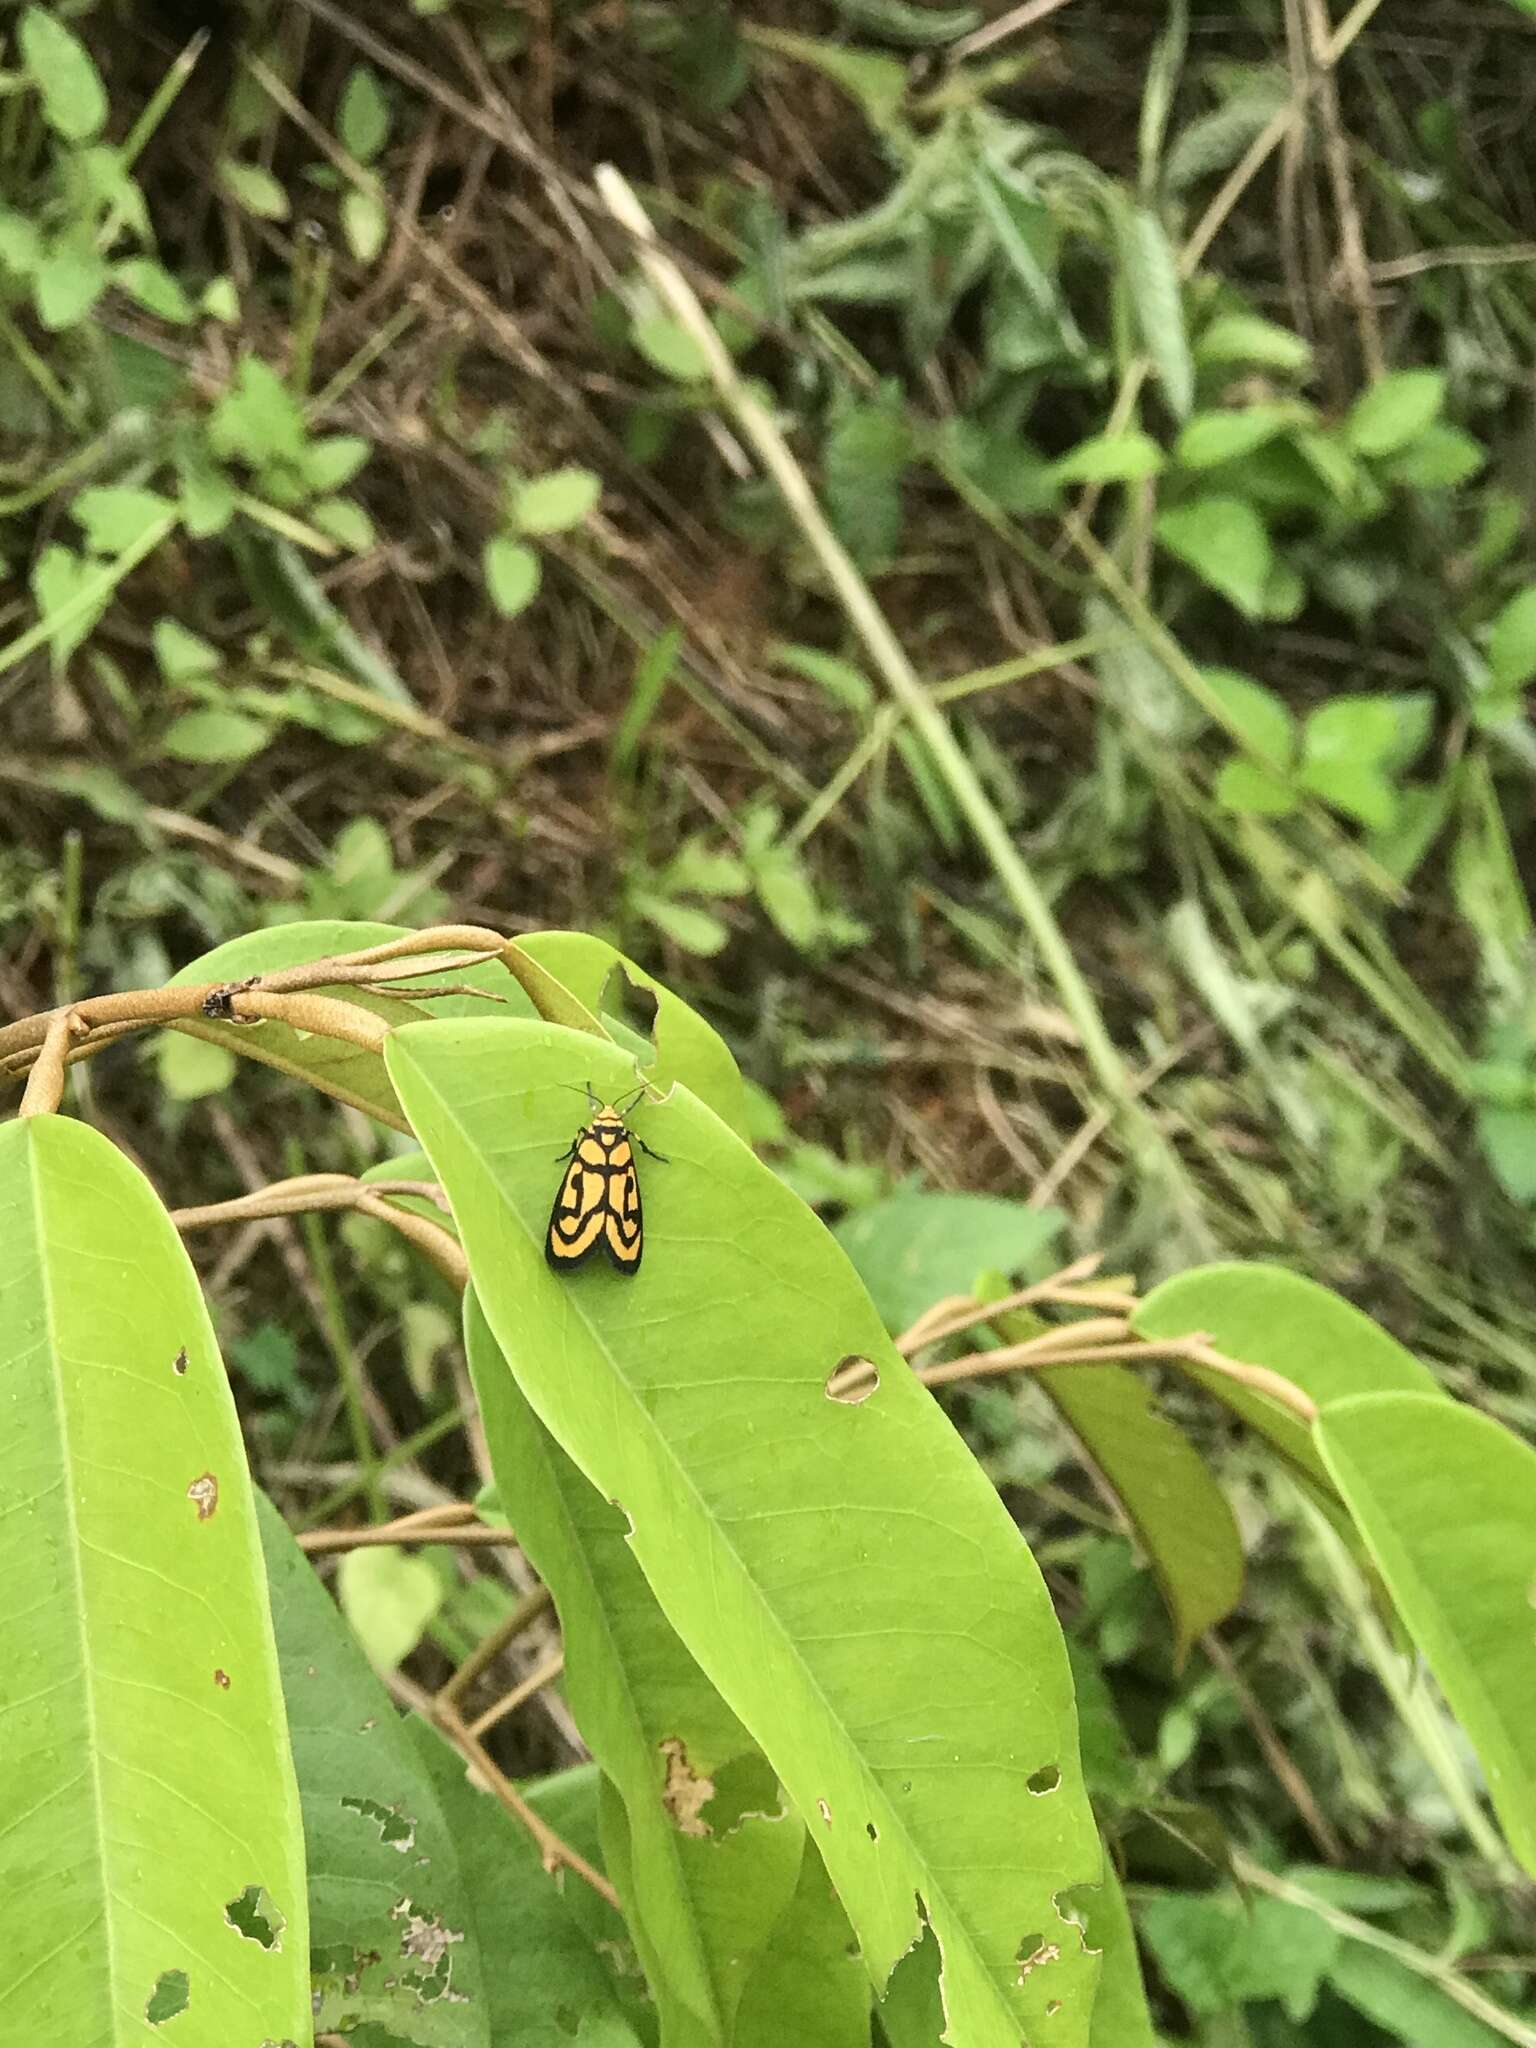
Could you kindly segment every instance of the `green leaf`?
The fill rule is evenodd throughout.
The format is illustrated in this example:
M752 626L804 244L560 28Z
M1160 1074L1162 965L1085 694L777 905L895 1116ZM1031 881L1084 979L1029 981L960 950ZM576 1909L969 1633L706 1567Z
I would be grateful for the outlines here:
M1492 2029L1451 1999L1440 1987L1386 1952L1354 1942L1345 1942L1328 1973L1328 1982L1339 1995L1376 2025L1412 2048L1496 2048L1509 2034Z
M1123 281L1143 343L1152 360L1170 411L1182 421L1191 411L1194 393L1194 371L1185 321L1177 260L1161 220L1149 208L1124 206L1116 208L1115 225Z
M31 277L42 260L43 245L37 224L27 215L5 208L0 208L0 261L18 277Z
M306 1083L399 1129L406 1127L381 1057L349 1043L316 1035L300 1036L287 1026L268 1020L258 1029L199 1017L180 1026L180 1030L301 1078ZM316 920L291 923L244 935L185 965L171 980L170 986L233 981L383 944L405 935L406 927L369 921ZM532 1007L517 981L500 961L455 970L454 980L492 993L515 1014L532 1014ZM321 991L370 1010L392 1023L430 1013L405 998L384 997L357 987L337 987ZM432 1015L456 1015L484 1008L483 999L462 995L433 999Z
M40 613L40 623L49 624L57 617L60 623L50 631L50 642L56 662L62 664L87 637L111 601L109 592L83 605L79 602L99 577L98 567L57 542L45 547L32 570L30 582Z
M1142 430L1131 430L1096 435L1078 444L1051 465L1050 476L1055 483L1099 484L1140 481L1159 474L1167 461L1162 447Z
M340 497L327 497L316 500L308 509L308 517L318 529L354 553L363 553L377 545L377 534L373 522L364 508L352 499Z
M315 492L328 493L344 489L367 463L373 451L370 442L361 435L332 435L313 441L304 450L300 467L306 487Z
M231 763L245 761L261 751L272 738L272 727L264 721L230 709L212 706L180 714L167 728L161 740L161 749L169 758L195 763Z
M1536 1452L1486 1415L1440 1395L1390 1390L1327 1402L1314 1431L1317 1445L1401 1617L1479 1755L1495 1811L1513 1850L1526 1871L1536 1876L1536 1719L1529 1710L1536 1693L1536 1631L1532 1611L1536 1577Z
M99 555L116 555L133 547L151 527L176 514L174 502L151 490L125 487L103 487L84 490L71 503L70 514L85 534L87 548Z
M1430 368L1387 373L1356 401L1343 425L1348 445L1358 454L1370 457L1390 456L1421 437L1435 421L1444 403L1446 382L1444 373Z
M216 455L239 458L258 469L273 459L299 464L305 452L306 432L301 408L276 373L258 357L248 355L243 358L233 381L215 404L209 418L209 441Z
M815 953L824 938L824 918L812 880L796 850L781 842L752 855L748 862L757 895L774 926L790 943L805 953Z
M633 325L631 337L635 347L652 365L666 375L682 383L698 383L706 379L709 373L708 359L698 341L674 319L663 315L651 315L637 320Z
M1334 697L1314 710L1307 719L1303 741L1304 757L1311 763L1362 763L1377 766L1391 756L1398 742L1400 729L1398 708L1389 697L1350 694Z
M1306 409L1289 402L1275 402L1202 412L1193 416L1182 429L1174 450L1174 460L1184 468L1200 470L1244 459L1308 416Z
M1300 786L1373 831L1389 832L1397 822L1398 798L1395 786L1381 771L1367 764L1349 760L1308 760L1300 768L1297 779Z
M1304 1908L1265 1895L1246 1900L1230 1893L1163 1893L1154 1896L1141 1911L1141 1929L1163 1975L1192 2011L1200 2015L1222 2014L1250 2000L1280 1999L1293 2022L1306 2020L1315 2004L1320 1984L1339 1954L1342 1939L1320 1916Z
M1385 473L1392 483L1408 488L1449 489L1468 482L1486 466L1489 453L1484 445L1460 428L1437 422L1385 463Z
M233 484L214 460L201 436L185 440L176 448L175 455L181 517L189 533L195 538L206 538L227 528L236 511L237 497Z
M148 311L172 324L186 325L196 317L194 304L177 278L161 264L147 257L135 257L118 262L112 270L113 281Z
M1312 348L1299 334L1249 312L1218 315L1202 332L1195 346L1195 359L1201 367L1250 365L1303 376L1309 372L1312 364Z
M156 663L162 676L168 683L175 684L216 675L222 659L217 648L173 618L163 617L155 621L151 636Z
M663 630L642 653L633 676L629 700L611 741L610 762L615 771L622 774L631 771L674 671L683 640L682 627L674 625Z
M645 1109L645 1135L672 1163L644 1161L647 1247L639 1274L554 1275L542 1256L555 1153L570 1124L565 1085L584 1074L604 1096L623 1088L631 1063L588 1038L553 1027L492 1020L397 1028L386 1048L391 1072L455 1208L487 1318L532 1408L602 1496L622 1506L634 1555L674 1629L762 1748L812 1830L878 1987L921 1930L918 1898L943 1950L950 2031L973 2048L1011 2048L1057 2004L1050 2037L1062 2048L1087 2042L1095 1965L1056 1896L1099 1878L1100 1853L1081 1785L1068 1668L1050 1602L1030 1557L974 1460L894 1351L844 1259L805 1206L683 1087ZM857 1406L828 1400L826 1380L850 1354L876 1362L880 1387ZM1060 1957L1018 1985L1018 1945L1030 1929L1060 1944ZM721 1402L721 1371L746 1350L751 1365ZM1051 1766L1061 1775L1040 1797L1026 1781ZM930 1655L934 1630L945 1631L945 1657ZM881 1656L867 1654L870 1629L881 1631ZM943 1728L942 1758L925 1745Z
M320 2002L315 2024L326 2032L370 2021L388 2028L387 2039L432 2048L491 2048L490 2012L482 1975L489 1961L471 1919L460 1862L465 1846L444 1810L445 1800L409 1731L317 1576L270 1502L258 1496L258 1513L311 1874L310 1958ZM537 1910L538 1894L509 1843L502 1879L509 1898L525 1911ZM514 1947L505 1964L531 1960Z
M1090 1940L1101 1949L1103 1960L1094 2008L1090 2048L1157 2048L1158 2038L1152 2025L1138 1957L1135 1933L1121 1884L1111 1862L1106 1858L1105 1880L1090 1923Z
M195 1275L171 1221L143 1175L101 1134L74 1120L43 1114L0 1126L0 1389L6 1415L9 1513L0 1521L0 1580L9 1666L0 1875L7 1897L3 2028L13 2040L125 2048L146 2040L145 2008L185 2000L210 2041L309 2039L305 1872L299 1818L239 1420ZM280 1945L244 1938L233 1919L248 1891L283 1935Z
M608 942L583 933L550 930L531 934L521 942L521 951L550 974L623 1044L630 1045L641 1057L649 1082L662 1091L681 1081L740 1136L744 1131L746 1112L742 1079L726 1042L691 1006ZM628 994L655 1006L650 1045L626 1031L622 1011Z
M1036 1381L1062 1414L1121 1505L1150 1564L1174 1625L1174 1657L1180 1664L1201 1634L1232 1612L1243 1589L1243 1547L1230 1507L1205 1462L1181 1430L1155 1407L1154 1390L1128 1370L1106 1364L1089 1371L1069 1367L1038 1371ZM996 1326L1011 1342L1033 1333L1003 1317Z
M360 264L369 265L375 262L385 246L389 228L388 210L380 193L371 186L363 189L353 185L342 197L340 211L343 232L349 251Z
M1214 784L1214 795L1219 805L1237 815L1285 817L1297 808L1297 794L1290 781L1259 763L1236 755L1223 764Z
M780 1790L749 1735L691 1657L657 1604L631 1552L624 1515L598 1494L544 1427L511 1374L472 1291L466 1303L466 1345L500 1493L517 1504L520 1541L557 1602L566 1650L566 1682L571 1708L621 1807L604 1829L609 1867L661 2009L664 2029L734 2044L737 2009L749 1979L795 1891L805 1842L804 1825L780 1813ZM714 1813L731 1779L746 1776L759 1783L758 1811L723 1826Z
M853 1213L840 1221L833 1233L861 1279L887 1328L895 1335L911 1327L924 1312L948 1296L971 1295L979 1277L995 1269L1011 1278L1021 1273L1036 1275L1037 1262L1060 1232L1064 1219L1059 1211L1031 1209L1000 1197L906 1189Z
M823 447L823 485L829 519L859 565L874 572L889 564L900 543L903 515L900 480L912 454L912 436L903 405L894 391L869 401L841 405Z
M1503 607L1494 621L1488 645L1489 668L1495 683L1506 689L1522 688L1536 676L1536 584L1532 584L1511 598Z
M876 693L867 676L852 663L818 649L794 643L777 642L769 652L774 666L786 668L817 684L830 702L844 709L859 712L868 711L876 701Z
M1222 1262L1194 1269L1161 1284L1150 1293L1130 1319L1138 1334L1154 1341L1171 1341L1203 1334L1226 1357L1265 1367L1293 1382L1321 1406L1350 1394L1396 1389L1438 1394L1436 1383L1426 1367L1370 1319L1330 1290L1276 1265ZM1326 1475L1307 1429L1291 1409L1223 1374L1187 1361L1176 1365L1230 1408L1312 1478L1326 1485Z
M697 905L680 901L674 897L645 890L636 890L630 899L634 910L685 952L700 958L712 958L729 944L730 928L721 918Z
M71 142L86 142L101 130L108 114L108 100L103 82L89 51L53 10L30 4L22 14L18 30L19 51L25 71L40 93L44 117L52 128Z
M228 197L243 211L259 219L277 222L287 220L291 210L287 193L282 184L265 167L227 156L220 159L216 167L216 180Z
M1269 534L1259 516L1244 498L1212 494L1162 512L1155 527L1159 540L1209 586L1225 596L1250 619L1263 617L1266 590L1274 560Z
M174 1100L189 1101L224 1092L233 1082L237 1068L235 1056L226 1047L199 1040L179 1031L167 1030L157 1042L157 1078L162 1091Z
M55 244L40 263L33 277L33 298L40 324L50 332L61 332L75 326L91 311L109 282L110 273L107 264L91 243L67 238Z
M582 524L597 504L601 494L600 480L591 470L567 466L524 482L512 494L511 512L514 522L523 534L542 535L568 531Z
M1204 684L1229 721L1228 727L1251 753L1276 770L1288 769L1295 752L1295 730L1290 712L1275 693L1240 672L1225 668L1204 666L1200 672Z
M759 48L773 51L816 69L855 101L875 134L889 134L897 125L908 88L907 67L902 61L885 53L759 26L752 39Z
M395 1669L415 1647L443 1601L443 1584L428 1562L393 1546L363 1547L344 1553L338 1572L338 1591L341 1607L374 1669L387 1673Z
M514 617L527 607L537 593L542 579L542 566L538 554L524 543L501 534L487 541L483 550L482 566L488 594L497 611L505 617Z
M362 164L370 163L384 146L389 136L391 120L389 103L378 75L368 65L358 64L349 74L341 96L337 116L339 137L348 152Z

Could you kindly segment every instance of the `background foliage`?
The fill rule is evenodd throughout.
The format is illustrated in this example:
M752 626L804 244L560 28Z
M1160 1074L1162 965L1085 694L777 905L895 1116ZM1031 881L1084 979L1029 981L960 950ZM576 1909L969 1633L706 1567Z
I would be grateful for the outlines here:
M866 0L752 7L196 5L10 8L0 140L0 713L10 829L0 850L0 1000L16 1015L87 990L146 985L246 928L305 918L589 927L686 992L725 1034L750 1078L749 1134L870 1273L902 1277L891 1326L993 1264L1031 1272L1090 1247L1151 1282L1210 1253L1270 1257L1341 1289L1398 1334L1452 1392L1530 1434L1536 1039L1529 905L1536 611L1530 544L1536 213L1525 146L1536 17L1479 0L1328 14L1319 0L1121 11L1087 0L1011 13ZM1049 1387L960 1393L952 1408L1041 1559L1080 1658L1094 1796L1122 1813L1159 2022L1171 2040L1458 2042L1477 2021L1435 2001L1395 1943L1530 2004L1531 1906L1498 1859L1438 1698L1400 1670L1332 1525L1189 1391L1165 1401L1220 1466L1249 1565L1243 1609L1175 1665L1149 1573L1096 1494ZM475 1490L455 1308L377 1223L207 1238L206 1275L260 1474L296 1525L367 1499L398 1510ZM714 405L697 343L656 298L590 186L600 162L621 167L707 294L723 340L777 420L1068 939L1099 1021L1177 1167L1159 1176L1108 1126L1105 1071L919 732L897 718L817 559ZM92 1116L170 1192L207 1200L310 1167L394 1171L375 1125L309 1105L209 1033L109 1051L76 1081ZM410 1582L341 1584L364 1633L386 1616L418 1681L440 1675L515 1598L501 1572L425 1552ZM571 1759L570 1719L549 1693L507 1752L529 1769ZM1264 1893L1249 1914L1205 1881L1227 1856ZM1367 1488L1342 1425L1329 1453L1340 1485Z

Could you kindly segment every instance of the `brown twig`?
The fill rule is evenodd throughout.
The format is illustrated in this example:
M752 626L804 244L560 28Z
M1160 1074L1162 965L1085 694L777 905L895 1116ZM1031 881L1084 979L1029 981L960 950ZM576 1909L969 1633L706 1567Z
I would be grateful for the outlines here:
M366 1548L411 1545L451 1545L465 1548L502 1547L516 1543L516 1537L508 1529L485 1525L434 1527L403 1531L393 1524L351 1529L315 1530L303 1532L297 1539L305 1552L313 1556L341 1554Z
M477 1738L483 1737L489 1730L514 1712L561 1675L565 1662L563 1646L557 1646L539 1665L470 1724L470 1732Z
M172 1220L184 1233L223 1224L328 1210L351 1210L387 1223L426 1255L450 1283L461 1291L468 1285L468 1262L457 1239L444 1227L385 1198L390 1194L414 1194L446 1206L437 1184L406 1181L375 1184L337 1173L297 1176L222 1202L173 1210Z
M1319 1806L1310 1786L1290 1755L1263 1706L1243 1676L1228 1648L1213 1629L1200 1638L1207 1657L1229 1685L1276 1779L1290 1799L1325 1862L1341 1866L1346 1858L1341 1838Z
M53 1013L24 1092L19 1114L24 1117L56 1112L61 1104L67 1058L71 1038L80 1034L82 1028L74 1012L67 1008Z
M438 1696L440 1701L450 1707L456 1708L474 1682L507 1647L536 1620L551 1609L553 1602L548 1588L541 1584L532 1588L496 1626L492 1628L446 1682Z

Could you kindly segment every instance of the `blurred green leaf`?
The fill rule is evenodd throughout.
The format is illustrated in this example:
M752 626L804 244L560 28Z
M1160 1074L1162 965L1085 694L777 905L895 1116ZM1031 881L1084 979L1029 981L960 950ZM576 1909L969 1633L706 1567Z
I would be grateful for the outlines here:
M1373 831L1390 831L1396 822L1398 811L1397 791L1389 779L1373 766L1353 759L1311 759L1304 761L1296 778L1302 787Z
M496 609L505 617L514 617L527 607L537 593L542 579L541 561L536 552L523 543L502 535L488 540L483 550L482 563L487 591Z
M155 621L151 638L157 666L167 682L176 683L216 674L222 661L218 649L173 618L165 617Z
M1462 429L1437 422L1385 462L1384 473L1393 483L1407 488L1430 489L1449 489L1472 480L1486 465L1489 453L1484 445Z
M1359 454L1372 457L1392 456L1422 435L1434 423L1444 403L1446 382L1444 373L1429 368L1386 373L1355 402L1345 422L1345 436L1350 446Z
M216 179L229 198L243 211L259 219L276 222L286 220L291 212L288 195L280 182L262 166L226 156L220 159L216 167Z
M395 1546L365 1546L344 1553L336 1576L340 1605L374 1669L386 1673L393 1671L416 1646L443 1600L443 1583L427 1561Z
M1039 1259L1058 1236L1065 1220L1059 1211L1030 1209L1019 1203L992 1196L907 1189L854 1212L836 1225L833 1232L866 1286L886 1326L896 1335L912 1326L923 1312L947 1296L969 1296L980 1277L993 1269L1010 1277L1036 1274Z
M581 524L598 503L601 493L600 479L586 468L568 467L548 473L521 484L512 494L511 513L516 526L525 534L541 535L565 532Z
M1248 2000L1279 1999L1293 2022L1305 2021L1315 2004L1321 1982L1340 1951L1340 1937L1317 1913L1264 1895L1245 1900L1230 1893L1161 1893L1149 1899L1139 1914L1142 1934L1172 1988L1194 2014L1213 2015L1228 2012Z
M1223 764L1216 779L1214 792L1219 805L1239 815L1284 817L1297 808L1297 792L1289 781L1258 763L1243 757L1234 757Z
M227 763L244 761L262 750L271 738L272 728L263 721L230 709L210 707L183 713L171 722L161 740L162 751L173 759L196 763Z
M708 376L708 360L696 339L674 319L659 314L637 319L632 330L632 339L637 350L655 367L671 378L683 383L699 383Z
M1494 620L1488 647L1489 666L1495 681L1505 689L1522 688L1536 676L1536 584L1532 584L1507 601Z
M134 257L115 263L112 272L113 281L147 310L170 323L181 325L190 323L195 317L195 307L179 279L158 262L146 257Z
M1267 583L1273 566L1273 549L1264 524L1247 500L1227 495L1211 495L1166 510L1158 518L1156 532L1162 544L1187 564L1203 581L1222 594L1250 618L1262 617Z
M1183 309L1183 297L1176 257L1160 219L1147 207L1122 207L1116 209L1115 222L1123 280L1144 345L1153 362L1169 409L1181 421L1191 412L1194 393L1194 369Z
M1295 750L1295 726L1287 707L1271 690L1236 670L1206 666L1201 669L1202 679L1225 713L1247 749L1272 769L1285 770L1291 765Z
M1198 413L1185 424L1174 447L1174 460L1187 469L1206 469L1243 459L1309 415L1294 402L1272 402Z
M635 891L631 899L634 910L686 952L704 958L712 957L723 949L730 937L729 927L718 917L695 904L682 902L649 890Z
M100 131L108 114L108 99L102 79L88 50L54 10L31 4L22 13L17 31L19 52L27 74L40 93L44 115L50 126L72 143L86 142Z
M1346 1942L1328 1970L1328 1982L1350 2006L1410 2048L1496 2048L1508 2035L1483 2024L1419 1971L1412 1970L1391 1954L1354 1942Z
M1078 444L1051 465L1050 475L1055 483L1097 484L1140 481L1162 472L1166 459L1163 449L1150 435L1135 429L1122 432L1098 434Z
M1248 365L1304 376L1312 367L1311 345L1292 331L1252 313L1220 313L1202 331L1194 347L1195 358L1200 367Z
M383 250L389 229L388 211L379 192L372 187L362 188L354 186L345 193L341 202L341 221L348 248L360 264L371 265Z
M156 1049L158 1083L165 1094L178 1101L189 1101L224 1092L233 1082L237 1068L236 1057L221 1045L211 1044L177 1031L166 1031L159 1038Z
M71 502L70 513L85 535L87 547L98 555L116 555L133 547L149 529L177 511L173 502L151 490L125 487L102 487L84 490Z
M306 434L302 410L276 373L261 358L248 354L242 358L234 378L209 415L209 441L215 452L226 457L238 457L257 469L275 458L299 464L305 452Z
M339 103L337 118L339 137L349 153L361 163L368 164L376 157L388 139L391 119L388 99L378 75L366 64L358 64L349 73Z
M45 329L56 333L74 327L91 311L110 280L108 265L90 242L67 238L53 245L39 264L33 278L33 297L40 323Z

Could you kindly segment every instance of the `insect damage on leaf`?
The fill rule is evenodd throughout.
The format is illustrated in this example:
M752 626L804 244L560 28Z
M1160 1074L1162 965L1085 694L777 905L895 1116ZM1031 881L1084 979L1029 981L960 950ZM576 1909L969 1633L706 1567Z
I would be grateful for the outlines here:
M187 1486L186 1495L195 1505L199 1522L209 1520L216 1511L219 1497L218 1481L212 1472L205 1472Z
M858 1354L849 1354L839 1359L827 1379L825 1390L829 1398L844 1405L857 1406L868 1400L878 1390L880 1373L872 1361Z
M546 1260L557 1272L575 1268L601 1250L616 1270L632 1275L639 1271L643 1250L642 1208L634 1152L635 1145L663 1163L668 1163L629 1130L624 1117L645 1092L644 1085L622 1105L600 1103L588 1086L587 1092L594 1114L559 1159L569 1162L552 1209L546 1239Z
M716 1787L713 1779L694 1770L689 1761L683 1741L670 1736L659 1745L666 1760L666 1775L662 1795L664 1805L681 1833L696 1836L707 1836L711 1830L701 1811L715 1795Z

